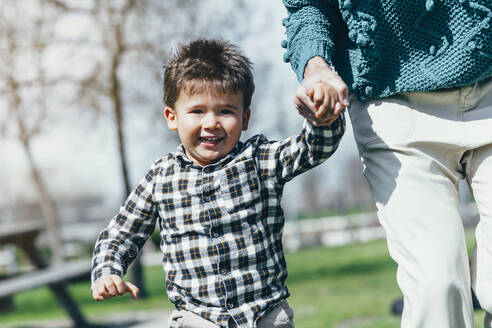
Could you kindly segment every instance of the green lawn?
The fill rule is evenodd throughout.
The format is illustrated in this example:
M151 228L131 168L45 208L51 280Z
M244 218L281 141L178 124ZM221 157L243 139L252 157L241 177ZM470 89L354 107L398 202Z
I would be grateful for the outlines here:
M401 295L395 281L396 266L388 256L385 241L375 241L373 242L333 248L319 248L307 249L294 253L287 254L289 273L287 284L291 294L289 301L295 312L296 326L302 328L351 327L380 328L399 327L399 318L390 315L390 306L393 300ZM145 300L133 301L128 297L121 297L99 303L91 300L88 282L72 285L71 290L86 315L92 317L113 312L145 309L172 308L164 294L164 277L161 267L150 267L145 270L150 297ZM46 288L41 288L16 295L15 299L17 310L14 314L1 314L1 323L17 323L45 318L61 317L65 315ZM475 312L475 327L481 327L482 312ZM468 232L470 243L472 245L472 235Z

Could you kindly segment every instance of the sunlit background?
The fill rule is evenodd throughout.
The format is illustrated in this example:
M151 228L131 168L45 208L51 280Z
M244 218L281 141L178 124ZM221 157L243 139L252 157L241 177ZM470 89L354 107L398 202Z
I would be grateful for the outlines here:
M279 46L285 32L280 20L287 15L281 1L165 1L139 1L125 13L120 12L126 1L100 1L100 7L96 8L97 1L2 1L1 40L2 53L0 113L2 132L0 143L0 200L2 205L37 201L38 193L31 178L32 164L41 173L51 196L60 204L68 201L96 198L112 208L124 198L114 110L115 101L121 102L122 124L130 183L133 187L154 160L164 153L175 150L178 138L165 126L162 114L162 66L178 43L202 37L222 38L236 43L253 62L256 86L253 102L252 123L244 138L261 132L271 139L283 138L299 131L302 121L291 102L298 84L289 64L281 61L284 50ZM349 179L359 167L349 165L357 153L349 130L337 154L312 174L318 177L301 177L309 189L316 189L308 207L319 209L331 207L341 201L350 204ZM22 140L25 136L34 163L28 162ZM117 75L118 91L113 91L112 73ZM19 131L19 120L27 131ZM301 186L298 193L307 193Z
M176 149L178 140L174 132L167 130L162 114L162 67L178 44L198 38L222 38L237 44L253 62L256 87L252 107L252 123L244 138L261 133L272 139L284 138L300 130L302 121L292 103L298 84L289 64L282 62L283 50L279 44L285 37L281 20L287 15L281 1L243 0L139 0L0 0L0 224L0 228L39 219L47 224L35 241L52 264L89 257L99 231L117 211L125 197L159 156ZM367 184L363 178L349 121L347 131L337 153L321 166L297 178L285 188L284 203L288 224L286 228L286 248L291 251L301 250L288 257L293 305L301 327L328 327L353 316L338 309L332 321L323 317L325 301L337 303L340 297L317 286L312 287L327 298L309 306L309 296L296 298L296 290L317 279L332 279L324 288L364 285L368 282L358 280L365 271L372 271L388 281L388 295L369 297L358 316L373 318L356 327L394 327L399 319L389 317L389 308L393 299L399 295L393 276L395 268L386 252L382 232L375 218ZM32 266L14 245L0 245L0 273L8 277L31 270ZM376 244L351 245L339 250L348 254L367 254L353 260L359 264L351 266L333 249L326 251L319 247L345 245L354 241L365 242L378 238ZM34 308L27 292L23 291L16 307L27 318ZM341 260L343 277L330 278L336 271L321 266L302 271L326 261L328 266L339 262L328 260L327 255ZM91 302L86 284L80 290L84 312L97 313L96 305ZM149 246L144 253L144 264L157 265L160 260L155 248ZM63 316L55 306L41 311L49 316ZM3 318L19 323L14 309ZM376 314L370 312L374 299L381 303ZM357 279L332 285L338 279L349 278L354 273ZM47 291L39 291L49 302L55 303ZM135 306L127 302L116 309L130 309ZM346 288L348 296L358 295L357 291ZM149 291L150 296L159 294L166 303L161 291ZM159 279L163 289L164 273L158 272ZM313 253L301 253L308 247L315 247ZM370 264L374 262L381 267L371 269ZM368 229L354 232L359 225ZM146 275L156 271L144 269ZM24 308L26 302L32 305L30 309ZM369 248L377 251L365 253ZM471 199L464 193L466 202ZM375 256L375 261L366 259Z

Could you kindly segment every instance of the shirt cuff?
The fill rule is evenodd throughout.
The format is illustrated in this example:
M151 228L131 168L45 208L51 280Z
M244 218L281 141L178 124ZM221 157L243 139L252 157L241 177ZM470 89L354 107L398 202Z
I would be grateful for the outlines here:
M327 126L313 126L306 118L304 121L304 127L308 133L318 135L329 134L334 135L339 134L343 134L345 127L345 108L340 114L338 118L331 124Z
M123 276L123 275L122 271L118 270L111 266L106 266L92 271L91 278L91 291L95 282L99 279L104 276L111 275L117 275L121 277Z

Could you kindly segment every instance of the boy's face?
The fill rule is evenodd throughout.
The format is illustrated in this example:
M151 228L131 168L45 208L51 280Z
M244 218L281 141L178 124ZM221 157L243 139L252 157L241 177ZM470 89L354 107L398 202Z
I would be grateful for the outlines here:
M202 167L217 161L231 151L239 140L242 131L247 129L251 111L243 108L243 92L234 93L230 91L225 93L219 91L212 93L201 93L190 95L181 91L175 104L175 108L165 107L164 112L169 128L178 131L179 137L185 148L187 157Z

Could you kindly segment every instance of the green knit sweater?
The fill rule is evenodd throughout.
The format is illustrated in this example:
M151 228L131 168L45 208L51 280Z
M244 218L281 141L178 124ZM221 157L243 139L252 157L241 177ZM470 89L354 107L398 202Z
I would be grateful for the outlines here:
M314 56L320 56L333 66L352 91L363 101L367 98L381 98L405 91L423 91L462 86L467 85L492 76L492 0L292 0L283 0L289 15L282 21L286 28L287 40L282 41L282 47L287 48L284 58L286 62L290 61L293 69L301 82L307 61Z

